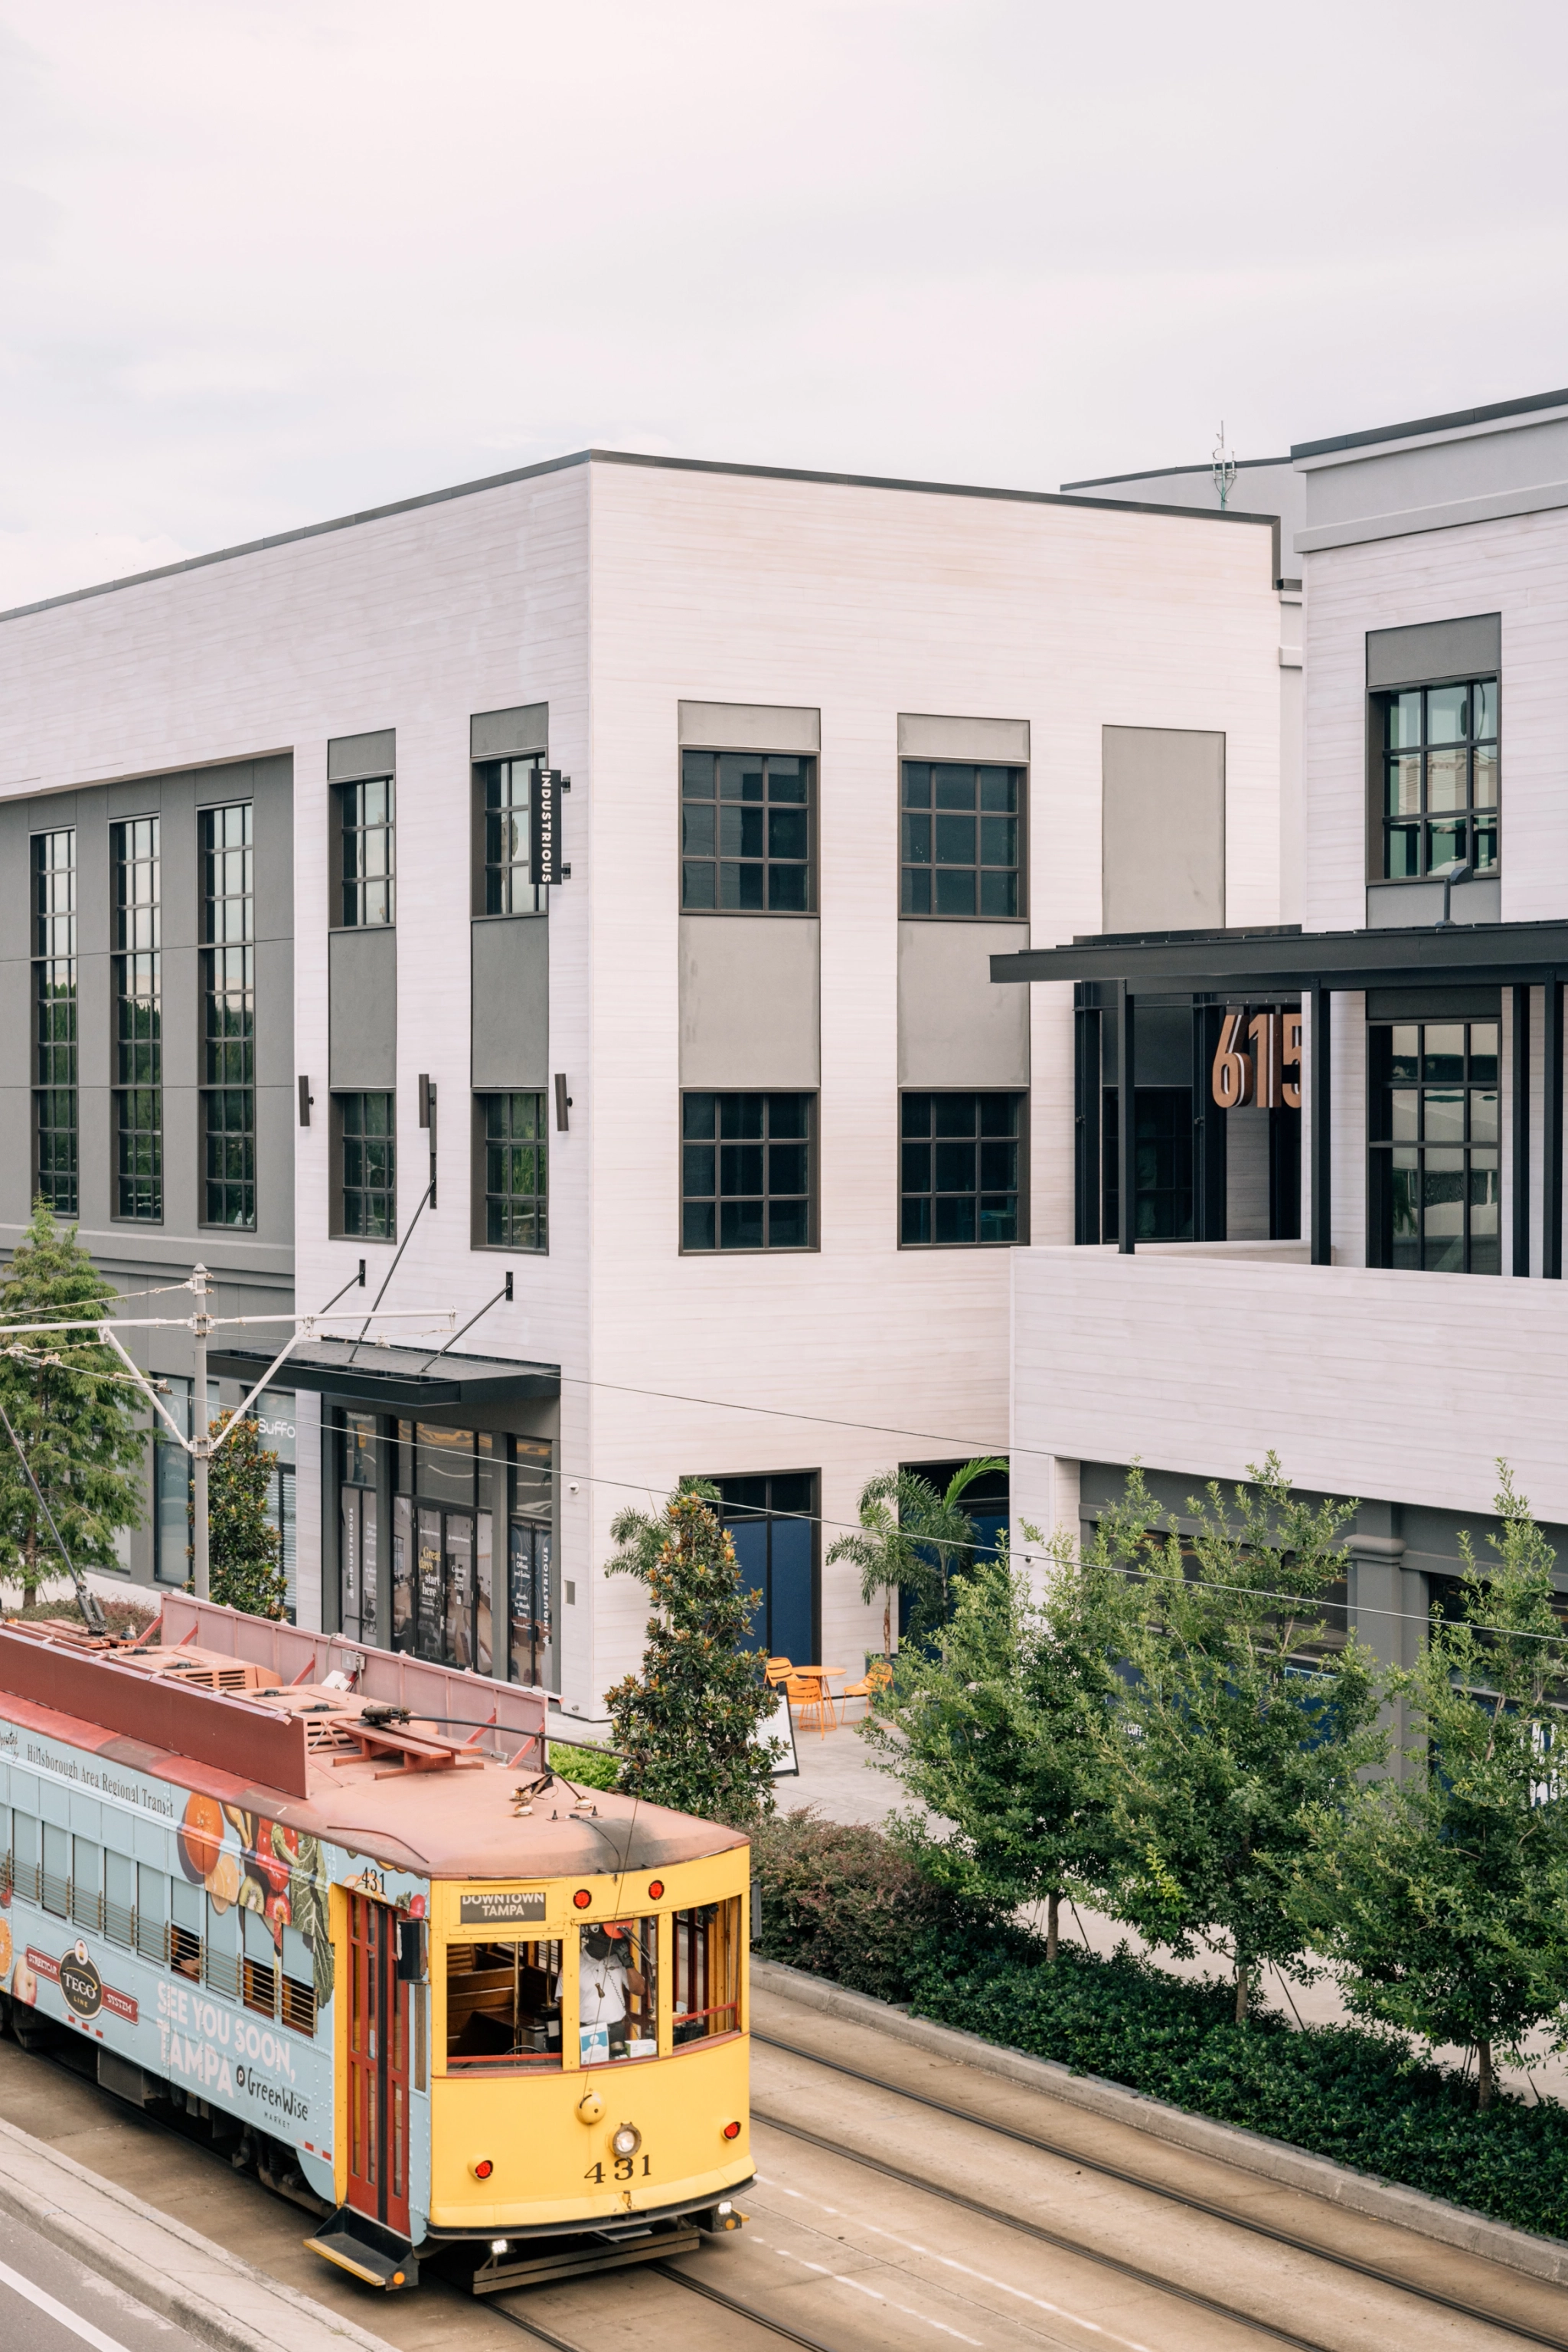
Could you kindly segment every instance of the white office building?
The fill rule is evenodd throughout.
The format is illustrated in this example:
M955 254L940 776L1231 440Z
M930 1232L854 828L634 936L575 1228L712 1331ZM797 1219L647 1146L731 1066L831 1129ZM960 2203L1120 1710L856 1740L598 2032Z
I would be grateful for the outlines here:
M990 959L1156 919L1254 931L1280 922L1281 591L1274 520L1103 498L1008 493L588 453L47 602L0 623L0 929L12 1014L0 1032L0 1241L13 1242L42 1191L128 1292L213 1270L220 1316L321 1307L366 1265L365 1305L448 1311L462 1328L313 1342L273 1381L268 1426L288 1435L287 1510L299 1617L548 1685L589 1714L640 1648L643 1594L602 1574L617 1510L658 1502L683 1473L715 1476L763 1599L757 1632L771 1650L857 1672L882 1616L825 1556L873 1472L1007 1451L1012 1261L1029 1242L1018 1294L1024 1356L1081 1310L1030 1285L1117 1266L1073 1242L1085 1036L1072 986L993 986ZM157 1509L127 1548L132 1581L184 1581L184 1459L157 1448ZM1249 1232L1291 1213L1293 1175L1266 1117L1220 1188ZM267 1362L268 1328L226 1327L214 1344L215 1402ZM527 859L531 809L555 771L561 880L536 887ZM188 1394L189 1339L159 1331L142 1356ZM1150 1018L1143 1033L1165 1067L1196 1034ZM1117 1416L1057 1451L1114 1456Z
M1288 927L1187 922L1176 890L1137 928L1117 919L1109 877L1100 939L1064 924L997 977L1039 1000L1075 992L1079 1030L1075 1244L1033 1241L1014 1254L1014 1516L1088 1526L1137 1459L1176 1518L1200 1481L1239 1479L1273 1447L1300 1487L1358 1502L1342 1613L1384 1656L1408 1658L1458 1566L1461 1528L1482 1552L1503 1456L1568 1565L1568 1477L1560 1434L1568 1402L1568 1301L1563 1284L1563 997L1568 969L1568 887L1558 862L1566 826L1557 710L1568 676L1568 392L1299 446L1289 495L1269 467L1271 504L1294 525L1302 603L1302 746L1299 877L1282 879ZM1300 1218L1240 1226L1226 1212L1224 1169L1264 1131L1278 1171L1299 1171ZM1175 1023L1200 1039L1189 1093L1145 1040ZM1130 1044L1136 1081L1131 1145L1103 1076ZM1121 479L1117 495L1148 495L1168 477Z

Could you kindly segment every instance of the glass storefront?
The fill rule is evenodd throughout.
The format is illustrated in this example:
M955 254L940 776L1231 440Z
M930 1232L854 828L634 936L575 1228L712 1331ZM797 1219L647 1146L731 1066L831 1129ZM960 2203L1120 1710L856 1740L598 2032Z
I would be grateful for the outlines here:
M183 1589L191 1573L190 1516L192 1487L191 1459L160 1421L154 1425L153 1522L154 1573L157 1582ZM292 1621L296 1609L295 1402L293 1392L271 1390L263 1393L252 1409L258 1424L261 1445L278 1456L268 1501L268 1518L280 1536L287 1614ZM162 1401L185 1437L192 1435L192 1381L187 1377L163 1375L168 1392ZM208 1420L217 1420L226 1407L217 1381L208 1381ZM237 1406L244 1393L227 1382L227 1405Z
M552 1549L553 1464L551 1443L500 1433L342 1412L337 1417L341 1609L345 1633L427 1660L522 1683L550 1683L553 1672ZM504 1531L498 1559L497 1525Z

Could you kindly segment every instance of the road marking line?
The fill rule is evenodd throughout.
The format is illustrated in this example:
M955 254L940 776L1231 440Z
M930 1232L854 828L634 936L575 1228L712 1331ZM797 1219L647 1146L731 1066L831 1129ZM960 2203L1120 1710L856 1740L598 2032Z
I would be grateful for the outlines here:
M1152 2352L1152 2348L1137 2339L1130 2339L1065 2307L1016 2287L1009 2283L882 2229L862 2218L840 2215L838 2210L759 2173L755 2175L758 2185L774 2188L800 2201L811 2203L816 2210L852 2220L857 2227L884 2238L906 2251L917 2253L1028 2304L1122 2348L1122 2352Z
M972 2338L923 2313L896 2304L872 2287L832 2271L829 2267L758 2237L752 2232L752 2242L777 2252L784 2259L794 2261L837 2284L865 2294L891 2308L976 2347L976 2352L984 2352L980 2340Z
M99 2352L126 2352L125 2347L81 2317L25 2276L0 2261L0 2281Z

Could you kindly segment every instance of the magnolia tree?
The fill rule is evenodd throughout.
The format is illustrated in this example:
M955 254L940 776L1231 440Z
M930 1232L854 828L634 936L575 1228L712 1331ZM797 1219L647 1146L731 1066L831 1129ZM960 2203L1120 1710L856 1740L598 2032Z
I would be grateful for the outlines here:
M269 1517L279 1456L262 1446L258 1421L247 1417L232 1429L209 1464L208 1515L211 1598L216 1601L255 1615L281 1620L286 1609L286 1578L281 1561L281 1534ZM209 1424L212 1437L220 1437L233 1417L227 1414Z
M717 1490L693 1480L676 1491L658 1517L628 1509L612 1523L616 1549L608 1572L632 1575L647 1586L652 1606L641 1668L611 1689L606 1697L623 1790L689 1813L742 1825L773 1810L773 1768L783 1743L759 1737L776 1703L763 1674L763 1654L751 1644L752 1614L761 1596L743 1586L732 1541L712 1507Z
M71 1330L54 1340L37 1333L0 1343L17 1352L0 1355L0 1401L72 1559L79 1568L117 1569L116 1535L141 1523L146 1443L135 1386L113 1351L88 1333ZM115 1294L77 1240L76 1230L60 1228L48 1206L39 1201L10 1262L0 1297L0 1323L67 1322L106 1312ZM40 1583L62 1573L65 1565L13 1446L0 1431L0 1579L20 1582L26 1603L32 1603Z
M1404 1783L1382 1780L1320 1817L1318 1850L1302 1874L1301 1909L1321 1948L1340 1965L1346 2001L1362 2014L1474 2051L1479 2107L1491 2105L1498 2055L1518 2060L1525 2036L1543 2026L1568 2044L1568 1779L1563 1773L1563 1700L1568 1689L1568 1636L1552 1606L1554 1555L1500 1461L1499 1534L1488 1538L1491 1558L1479 1562L1465 1536L1461 1619L1434 1618L1421 1657L1394 1683L1409 1702L1415 1736Z

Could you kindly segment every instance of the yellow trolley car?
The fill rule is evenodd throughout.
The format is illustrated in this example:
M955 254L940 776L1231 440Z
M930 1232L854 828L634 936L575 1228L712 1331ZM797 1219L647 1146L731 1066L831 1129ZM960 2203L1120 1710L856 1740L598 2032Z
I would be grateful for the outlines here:
M436 2258L481 2292L672 2252L741 2221L732 2199L749 2179L747 1999L749 1847L739 1832L574 1783L548 1767L546 1696L170 1595L153 1634L132 1645L49 1623L0 1632L0 1996L17 2038L62 2049L113 2092L204 2136L320 2216L309 2245L376 2287L407 2288Z

